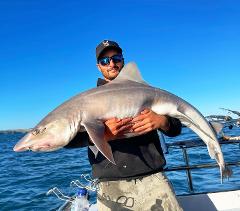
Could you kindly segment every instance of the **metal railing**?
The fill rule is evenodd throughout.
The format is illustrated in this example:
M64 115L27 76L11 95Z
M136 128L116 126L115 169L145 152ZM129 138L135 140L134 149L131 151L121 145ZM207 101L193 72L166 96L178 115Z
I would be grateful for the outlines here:
M196 139L194 140L190 140L180 141L172 143L166 143L166 145L168 149L172 148L177 149L181 149L182 151L183 158L185 165L182 165L170 167L166 167L164 170L166 172L176 171L180 171L185 170L186 172L188 187L190 194L194 194L194 190L192 177L191 170L196 169L210 168L214 168L218 167L218 163L210 163L198 164L190 165L188 156L187 149L202 146L206 146L202 140L200 139ZM223 139L219 139L219 141L220 145L233 144L238 144L240 150L240 140L234 141L223 141ZM231 162L226 162L226 166L240 166L240 159L239 161Z

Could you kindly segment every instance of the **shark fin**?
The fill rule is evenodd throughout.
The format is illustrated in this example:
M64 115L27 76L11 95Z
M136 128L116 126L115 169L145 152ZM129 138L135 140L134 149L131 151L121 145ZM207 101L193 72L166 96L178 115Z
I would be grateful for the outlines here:
M115 82L122 80L129 80L133 81L147 85L148 85L143 79L137 66L136 63L132 62L130 62L124 66L119 74L116 78L112 81Z
M198 128L195 124L190 123L187 119L183 118L179 118L179 119L183 125L185 125L193 131L203 140L207 146L208 151L209 153L209 157L210 155L211 159L217 159L216 157L216 153L214 149L215 149L214 145L210 142L206 142L204 141L206 138L210 138L206 133L201 130L199 130L199 126ZM218 160L217 161L218 163Z
M180 120L182 124L190 128L191 128L191 125L193 125L197 128L201 130L199 126L195 124L193 120L188 116L182 112L183 111L178 110L178 113L175 117Z
M218 122L209 122L209 123L213 129L216 133L217 134L219 134L222 130L224 126L224 125Z
M220 161L219 156L219 154L216 150L214 145L213 144L209 142L208 144L207 142L207 147L209 154L211 158L211 159L215 159L219 165L219 159Z
M213 139L210 136L197 125L192 122L187 118L185 117L187 116L179 116L181 117L177 117L181 122L181 123L185 125L196 133L205 143L207 146L208 151L210 156L212 159L216 159L216 160L219 164L219 158L216 156L218 152L215 148L215 147L212 143L207 141L206 143L204 140L206 140L208 138Z
M108 142L104 141L104 133L105 127L101 120L96 120L93 122L83 122L82 124L85 128L89 136L96 147L108 160L114 164L116 164L115 163L110 145L109 146ZM97 150L93 148L90 148L96 156Z
M213 139L212 137L203 130L201 128L198 124L194 123L194 121L187 115L185 113L179 109L178 110L179 113L176 118L178 118L181 122L183 124L192 129L192 125L195 129L197 129L202 133L204 134L211 139ZM198 130L194 131L198 134L196 131Z

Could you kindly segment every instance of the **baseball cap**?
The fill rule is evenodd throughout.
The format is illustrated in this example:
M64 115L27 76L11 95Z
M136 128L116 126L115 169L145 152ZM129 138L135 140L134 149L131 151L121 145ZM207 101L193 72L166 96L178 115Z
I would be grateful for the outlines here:
M98 60L101 54L107 49L115 49L121 53L122 55L122 50L118 44L119 43L114 42L116 41L107 40L103 40L96 48L96 56L97 60Z

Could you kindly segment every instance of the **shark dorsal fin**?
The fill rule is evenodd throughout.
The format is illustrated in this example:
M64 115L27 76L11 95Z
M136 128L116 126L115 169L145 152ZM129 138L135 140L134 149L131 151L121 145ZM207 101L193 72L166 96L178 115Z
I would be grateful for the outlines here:
M130 62L124 66L119 74L113 81L118 82L116 81L125 80L129 80L134 81L140 83L147 84L143 79L138 69L136 64L134 62Z

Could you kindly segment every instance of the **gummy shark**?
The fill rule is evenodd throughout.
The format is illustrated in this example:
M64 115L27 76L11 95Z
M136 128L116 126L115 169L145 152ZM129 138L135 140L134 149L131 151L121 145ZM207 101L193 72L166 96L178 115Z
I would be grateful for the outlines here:
M104 85L81 93L73 97L59 106L51 112L35 127L22 138L14 147L14 151L23 151L27 150L38 151L54 151L68 144L78 132L87 131L88 135L95 146L91 148L96 154L99 150L110 162L115 163L111 148L108 142L104 140L104 135L105 127L103 121L113 117L121 118L128 117L133 117L140 113L144 109L149 108L158 114L171 116L180 120L182 124L190 128L204 141L207 146L210 157L216 160L220 168L221 178L231 175L231 170L225 164L223 155L216 134L216 132L200 112L190 104L176 95L161 89L150 86L143 80L139 71L135 63L131 62L124 66L124 67L116 78L110 82ZM125 135L128 137L135 136L135 133L130 133Z

